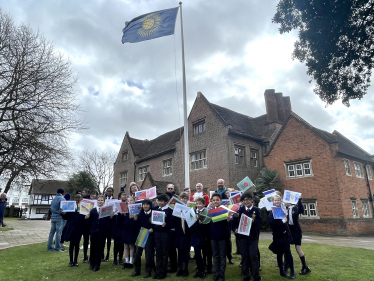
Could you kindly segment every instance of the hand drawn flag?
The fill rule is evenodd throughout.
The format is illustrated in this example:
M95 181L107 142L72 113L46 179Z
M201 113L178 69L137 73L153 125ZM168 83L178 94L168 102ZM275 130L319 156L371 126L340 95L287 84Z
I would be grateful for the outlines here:
M209 210L209 214L213 222L214 223L219 221L226 220L228 216L228 210L222 207L220 207L213 209Z
M141 227L141 228L136 241L135 244L136 246L144 248L146 244L149 234L149 230L145 228Z
M177 203L183 205L185 205L182 201L174 196L169 200L170 201L166 204L171 208L174 209L175 204Z
M151 223L153 224L162 225L165 221L165 212L161 211L157 211L153 210L152 212L152 216Z
M179 7L169 9L157 11L142 15L135 18L128 22L123 30L122 43L135 43L156 38L170 35L174 34L175 26L176 19Z
M235 212L238 212L240 208L240 204L231 204L233 205L229 205L228 208L233 211L229 212L229 216L230 215Z
M272 207L273 218L276 219L284 219L286 216L281 207Z
M184 216L188 226L190 228L197 220L195 212L193 208L191 208L188 213L184 214L183 216Z
M240 234L249 236L250 235L250 231L252 222L251 218L243 214L242 213L238 229L238 233Z
M242 181L240 181L237 185L240 190L244 191L248 189L253 186L253 183L247 175Z
M155 198L157 195L156 190L156 186L155 186L151 188L146 190L146 198L151 199Z
M147 197L146 195L147 191L145 190L141 190L143 191L139 191L135 192L135 197L136 201L140 201L146 199Z

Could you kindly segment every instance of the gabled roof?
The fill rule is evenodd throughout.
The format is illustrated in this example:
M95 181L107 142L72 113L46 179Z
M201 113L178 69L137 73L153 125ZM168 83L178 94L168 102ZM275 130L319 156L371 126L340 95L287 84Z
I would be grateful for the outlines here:
M176 141L179 141L181 136L183 133L183 127L182 127L166 133L152 140L141 140L129 137L129 141L134 153L134 155L139 157L138 161L142 161L149 158L174 150Z
M367 162L374 164L374 160L371 155L337 131L336 130L332 133L314 127L299 116L296 113L292 112L291 113L285 124L282 128L277 134L273 143L268 152L265 156L269 154L272 148L275 144L278 138L287 124L290 117L292 116L303 124L318 136L330 144L334 143L338 143L338 153L339 153Z
M60 188L65 189L63 190L67 191L68 185L68 181L54 180L33 179L30 187L29 194L29 195L34 194L56 194L57 190Z
M210 103L210 104L213 109L218 115L225 125L231 126L230 132L235 133L242 135L259 139L270 137L264 135L264 128L267 123L267 114L254 118L250 117L246 115L238 113L229 109Z
M339 144L339 152L348 156L372 163L373 165L374 161L371 155L360 147L347 138L337 131L335 130L333 133L335 137L336 137Z

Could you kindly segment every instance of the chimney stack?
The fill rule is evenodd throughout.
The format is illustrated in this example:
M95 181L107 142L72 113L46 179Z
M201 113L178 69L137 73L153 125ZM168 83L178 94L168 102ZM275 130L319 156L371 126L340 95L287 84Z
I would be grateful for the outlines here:
M275 123L284 124L286 121L291 112L291 106L290 97L283 97L283 93L275 93L275 89L267 89L264 94L266 107L267 119L268 123Z

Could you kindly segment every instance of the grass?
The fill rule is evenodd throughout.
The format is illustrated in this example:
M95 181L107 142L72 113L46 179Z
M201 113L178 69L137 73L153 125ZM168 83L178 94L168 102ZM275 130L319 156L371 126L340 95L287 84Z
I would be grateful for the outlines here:
M22 218L14 217L4 217L4 221L16 220L20 220Z
M56 252L48 252L46 249L46 243L37 244L12 248L0 251L0 272L1 280L20 280L24 281L31 280L70 280L109 280L113 281L120 280L144 280L140 277L130 278L131 270L124 270L119 266L112 266L111 261L103 263L100 270L96 273L88 270L88 265L81 262L82 258L82 252L79 256L80 264L78 268L68 268L69 258L68 251L60 253ZM332 246L323 244L305 243L302 250L306 253L307 263L313 272L307 276L301 276L297 273L301 270L301 263L294 249L293 254L295 262L295 271L297 274L297 280L318 281L326 280L333 281L355 280L360 281L374 280L372 273L374 256L374 251L364 249ZM260 240L261 263L262 269L261 275L263 281L272 280L285 280L279 276L278 268L276 266L276 257L267 248L271 241L269 240ZM240 269L238 266L240 262L240 256L234 256L235 265L227 265L226 278L228 281L235 280L241 280L240 275ZM167 280L202 280L192 278L195 266L195 262L191 261L189 266L190 274L190 278L175 277L175 275L169 274ZM211 280L212 276L211 274L204 280Z
M13 228L9 227L0 227L0 233L2 231L6 231L13 230Z

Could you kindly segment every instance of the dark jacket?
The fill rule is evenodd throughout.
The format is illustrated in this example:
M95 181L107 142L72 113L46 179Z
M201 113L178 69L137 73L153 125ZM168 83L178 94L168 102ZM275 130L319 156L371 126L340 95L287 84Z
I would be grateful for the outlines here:
M124 220L125 218L123 214L119 213L116 215L115 215L111 218L111 222L112 228L111 233L112 237L121 237L122 235L124 224Z
M290 227L297 231L300 231L301 233L301 228L299 222L299 215L304 213L304 209L303 205L301 201L301 199L299 199L298 204L293 207L292 210L292 215L293 225L290 225L289 222L289 218L287 222L288 223ZM287 214L288 216L288 211Z
M152 228L151 219L152 212L151 212L148 214L145 213L143 209L138 215L138 217L136 223L139 228L142 227L147 229L151 229Z
M274 219L272 211L271 210L268 216L269 223L272 230L273 238L274 241L279 238L284 237L288 232L287 233L288 228L288 224L283 222L283 220L279 219Z
M96 208L95 208L90 211L90 218L89 216L90 224L90 233L101 232L105 232L109 230L111 226L111 220L110 216L99 219L99 213L98 213Z
M161 211L159 207L157 207L153 210L165 212L165 223L166 223L165 227L161 227L163 226L161 225L152 224L152 227L155 232L167 232L174 228L174 219L172 215L173 210L171 208L167 208Z
M64 220L67 220L67 223L64 229L64 233L63 240L66 241L75 242L79 242L84 231L86 224L85 216L81 214L78 212L68 212L66 213L61 215Z
M210 222L210 239L213 240L225 240L229 239L230 235L230 228L229 223L226 219L218 222Z
M191 230L192 235L191 240L191 246L195 247L198 246L203 247L204 244L207 240L209 236L210 226L210 224L203 224L198 222L200 221L198 221L192 225Z
M252 206L251 210L246 211L246 207L241 207L238 212L239 216L238 218L235 218L235 222L237 219L240 223L240 219L243 214L251 218L252 219L252 223L249 236L240 234L240 239L258 240L259 239L261 224L262 226L262 221L261 212L259 208L254 206Z
M7 197L4 201L0 200L0 219L2 219L4 215L6 209L7 203Z

